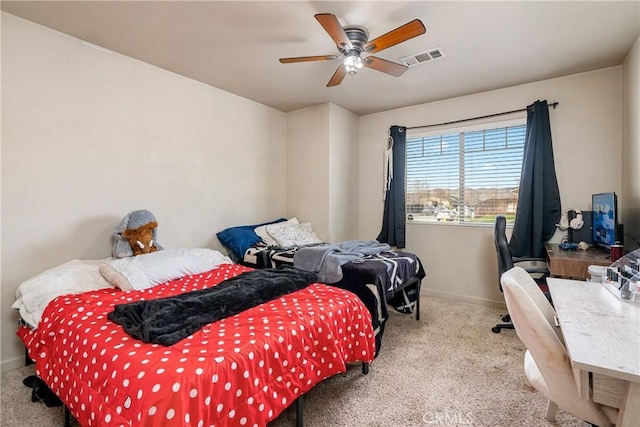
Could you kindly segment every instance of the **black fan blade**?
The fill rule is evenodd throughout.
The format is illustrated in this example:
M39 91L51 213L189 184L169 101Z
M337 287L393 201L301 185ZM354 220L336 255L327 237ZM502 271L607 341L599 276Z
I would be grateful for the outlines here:
M337 55L321 55L317 56L294 57L286 58L281 58L278 60L282 63L287 63L306 62L313 61L332 60L337 58Z
M344 65L340 65L335 72L328 83L327 82L327 87L330 87L339 85L343 80L347 73L345 68Z
M317 20L334 41L338 47L341 47L347 50L351 50L353 47L346 33L335 15L326 13L314 15Z
M383 59L373 56L369 56L363 60L363 65L368 68L383 72L397 77L403 74L408 68L407 66Z
M375 53L392 46L425 33L426 31L425 27L419 19L416 19L389 32L367 43L364 47L364 51L370 53Z

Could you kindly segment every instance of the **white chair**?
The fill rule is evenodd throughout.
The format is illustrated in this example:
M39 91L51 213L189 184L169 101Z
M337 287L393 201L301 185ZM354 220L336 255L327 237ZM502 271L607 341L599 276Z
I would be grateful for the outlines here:
M556 312L549 300L538 284L528 271L523 268L516 266L504 273L508 275L509 280L513 280L517 282L531 298L536 305L540 310L545 318L560 341L564 346L564 339L562 335L561 330L556 323Z
M532 292L531 285L523 274L528 275L525 271L519 271L517 267L503 274L501 281L507 306L517 334L527 349L524 362L525 373L533 387L550 400L547 412L547 419L553 422L558 407L579 419L601 427L610 426L611 422L600 406L591 401L580 397L574 377L569 357L560 337L555 330L554 311L550 306L546 308L542 299L537 296L537 292Z

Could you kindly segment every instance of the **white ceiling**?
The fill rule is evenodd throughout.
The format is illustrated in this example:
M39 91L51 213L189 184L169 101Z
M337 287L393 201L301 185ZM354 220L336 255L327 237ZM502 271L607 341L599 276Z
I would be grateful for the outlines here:
M286 112L321 103L331 102L357 114L365 114L532 82L622 64L640 33L640 1L499 2L369 1L175 1L2 1L2 10L95 44ZM333 13L346 25L361 25L367 28L372 39L416 18L424 22L427 33L375 54L381 58L397 62L401 57L440 46L446 58L413 67L399 78L369 69L364 69L352 77L348 76L339 87L327 88L326 84L339 64L339 60L288 64L281 64L277 58L284 57L337 54L333 41L314 18L315 13Z

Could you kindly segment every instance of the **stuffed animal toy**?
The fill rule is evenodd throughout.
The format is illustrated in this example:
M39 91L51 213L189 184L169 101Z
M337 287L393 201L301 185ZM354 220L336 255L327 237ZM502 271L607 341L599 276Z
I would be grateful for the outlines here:
M122 258L142 254L154 252L164 248L157 243L157 222L153 214L147 210L136 210L127 214L120 223L114 230L112 254L113 258Z

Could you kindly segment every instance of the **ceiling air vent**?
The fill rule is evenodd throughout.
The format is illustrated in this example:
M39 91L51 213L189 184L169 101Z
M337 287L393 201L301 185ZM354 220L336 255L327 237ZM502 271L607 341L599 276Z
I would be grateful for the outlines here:
M439 48L434 48L412 55L407 56L400 58L400 62L409 67L415 66L426 62L435 60L440 59L445 57L445 55L441 48L437 47Z

